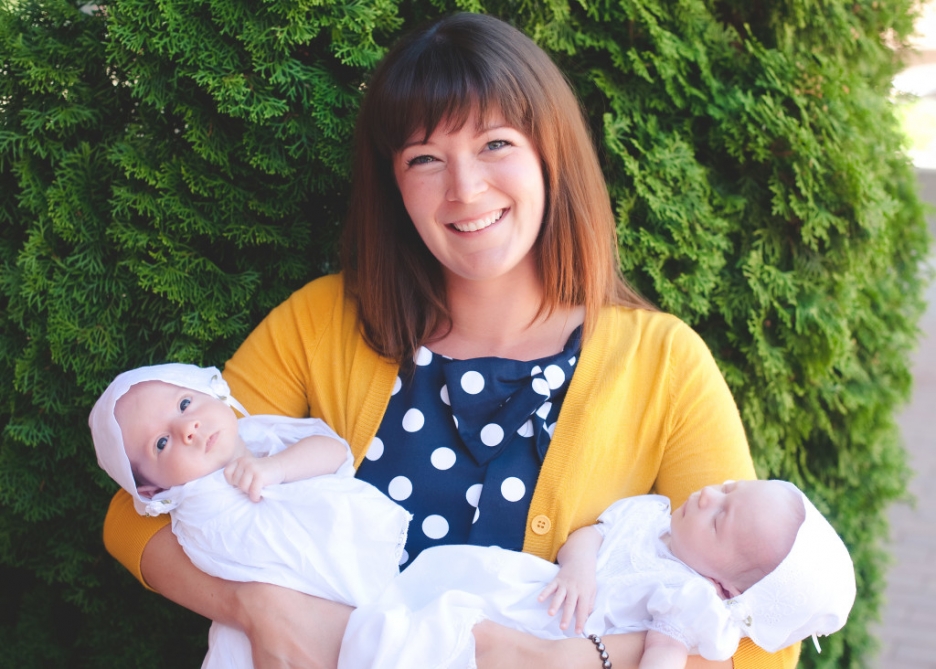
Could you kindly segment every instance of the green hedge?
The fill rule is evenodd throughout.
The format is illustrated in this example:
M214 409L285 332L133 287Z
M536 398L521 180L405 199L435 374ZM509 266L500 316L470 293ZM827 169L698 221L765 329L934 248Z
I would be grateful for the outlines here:
M115 372L163 359L221 364L258 320L293 289L335 267L335 242L345 206L351 129L365 76L395 37L417 22L460 7L507 17L550 51L573 82L588 108L618 215L622 264L645 295L695 326L714 350L741 408L761 476L785 477L803 486L844 535L858 568L859 598L846 631L824 640L822 656L804 645L804 667L860 667L875 645L867 630L882 604L886 505L905 494L907 467L893 415L909 393L908 353L916 341L927 240L913 173L904 154L888 89L912 23L911 0L724 0L628 0L579 3L521 0L339 3L326 0L121 0L85 6L63 0L0 0L0 465L0 665L20 667L198 666L207 624L143 590L102 550L101 521L115 486L96 466L85 419L93 400Z

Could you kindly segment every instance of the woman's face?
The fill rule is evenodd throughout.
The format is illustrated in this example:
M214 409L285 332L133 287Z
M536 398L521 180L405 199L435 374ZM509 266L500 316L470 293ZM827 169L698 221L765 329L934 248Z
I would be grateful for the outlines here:
M470 120L455 132L442 122L424 144L421 133L416 133L393 159L394 174L407 211L424 243L445 269L447 277L478 281L501 278L523 271L536 271L531 251L542 226L545 204L545 185L538 151L523 133L507 124L499 114L491 114L481 128Z

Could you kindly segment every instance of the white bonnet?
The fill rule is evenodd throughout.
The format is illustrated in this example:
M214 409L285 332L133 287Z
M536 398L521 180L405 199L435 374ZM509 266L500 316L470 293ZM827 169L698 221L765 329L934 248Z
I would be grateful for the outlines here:
M726 602L747 635L760 647L770 652L775 652L805 638L834 633L843 627L856 597L855 568L846 547L832 526L797 487L787 481L776 481L796 491L804 503L805 518L798 531L792 548L777 568L740 595Z
M135 508L142 515L147 515L151 500L142 498L137 491L129 459L126 453L121 431L114 414L116 403L133 385L148 381L160 381L206 394L221 400L247 416L245 409L230 395L230 389L216 367L200 367L188 364L170 363L137 368L121 373L113 380L94 405L88 419L99 465L125 490L133 497Z

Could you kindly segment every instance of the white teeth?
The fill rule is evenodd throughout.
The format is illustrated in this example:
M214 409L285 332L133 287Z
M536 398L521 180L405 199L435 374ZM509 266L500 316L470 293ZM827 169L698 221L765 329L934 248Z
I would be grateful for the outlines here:
M502 209L484 218L469 222L464 222L456 224L452 223L452 227L461 232L475 232L486 228L499 220L503 215L506 210Z

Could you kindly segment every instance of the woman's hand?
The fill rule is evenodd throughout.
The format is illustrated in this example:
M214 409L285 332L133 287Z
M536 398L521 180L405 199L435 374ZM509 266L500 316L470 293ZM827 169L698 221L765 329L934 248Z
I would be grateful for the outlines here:
M584 638L572 638L555 641L540 639L532 635L502 626L486 619L473 628L476 645L476 660L478 669L598 669L602 664L593 642ZM646 633L637 633L608 635L602 637L614 669L637 669L643 655ZM696 655L688 657L686 669L732 669L733 663L731 659L721 662L709 661Z
M593 643L586 638L572 638L555 641L540 639L532 635L502 626L486 619L473 628L476 645L476 662L479 669L599 669L601 661ZM609 636L604 639L612 660L614 669L637 669L644 645L645 633L634 633Z
M155 533L147 544L141 559L141 570L147 584L165 597L201 615L244 631L251 641L255 669L275 669L297 667L304 669L335 669L345 627L352 608L274 585L258 583L235 583L210 576L193 565L167 525Z
M294 590L261 583L237 583L238 618L251 643L253 661L255 669L285 669L289 668L336 669L341 641L352 607L306 595Z

